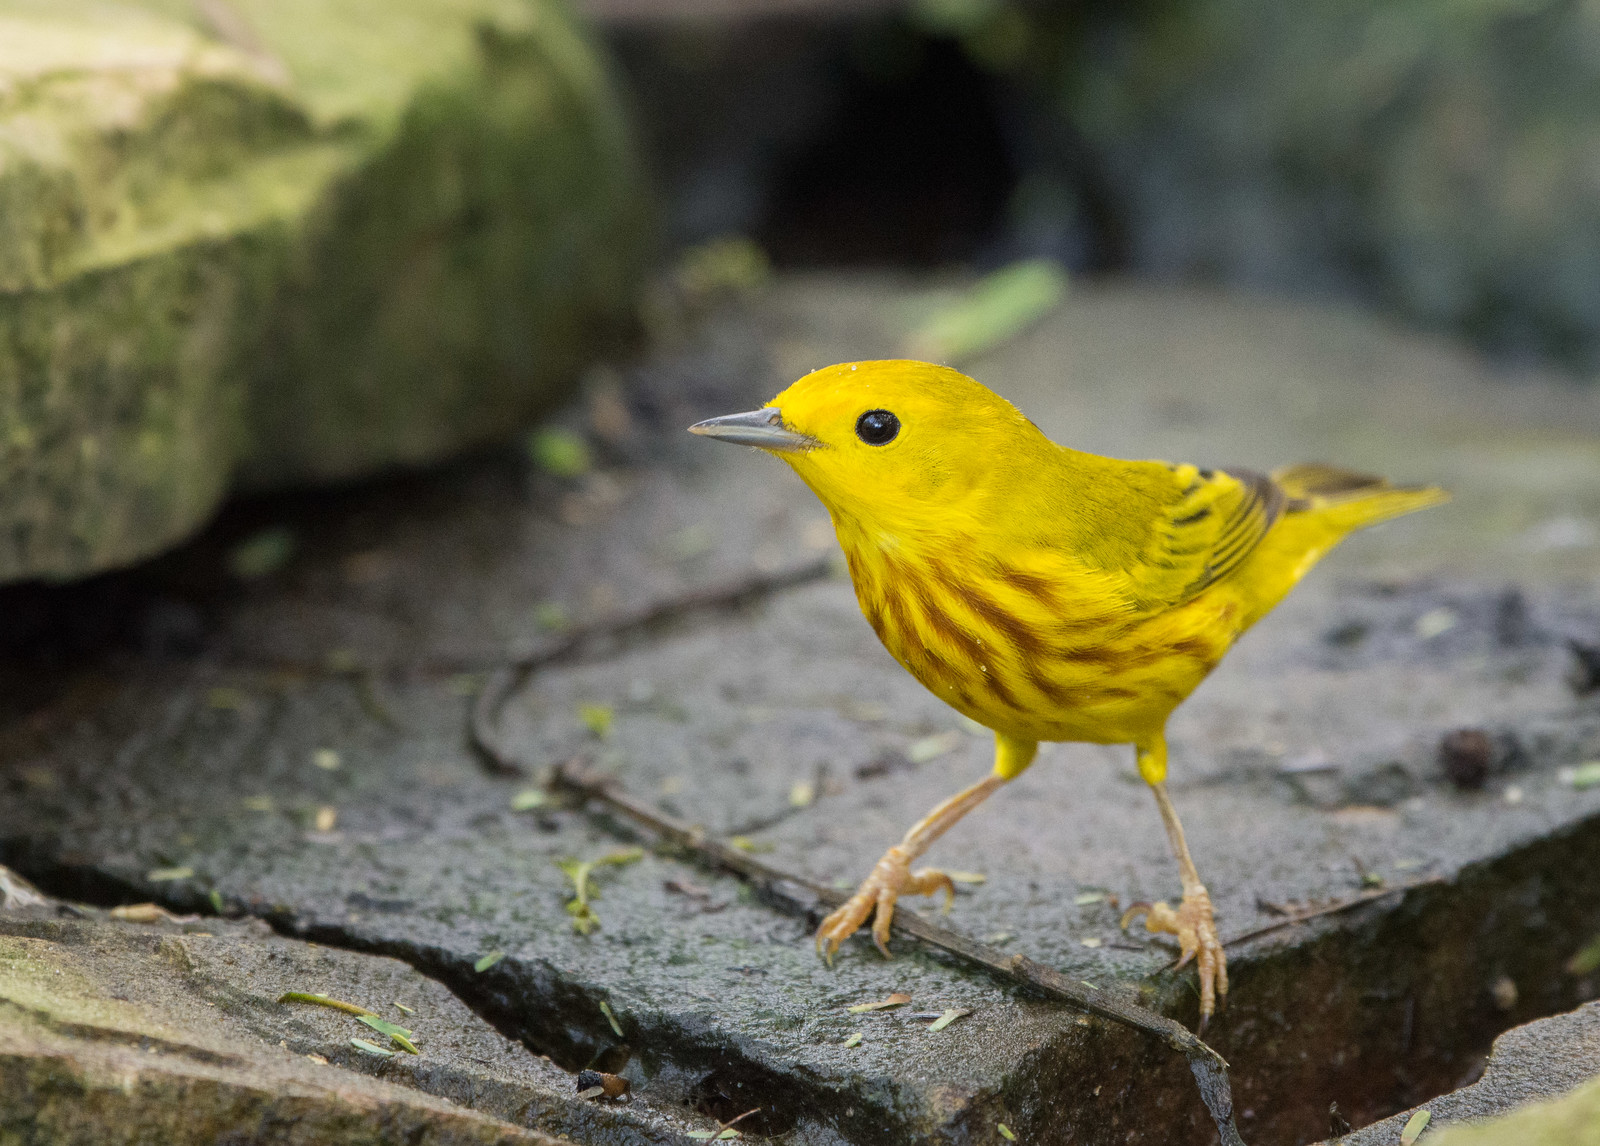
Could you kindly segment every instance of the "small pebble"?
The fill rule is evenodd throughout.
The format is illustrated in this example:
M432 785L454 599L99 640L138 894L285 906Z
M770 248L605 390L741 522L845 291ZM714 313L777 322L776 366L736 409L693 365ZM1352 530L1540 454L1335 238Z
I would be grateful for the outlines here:
M1480 729L1458 729L1445 733L1439 742L1438 757L1441 769L1457 788L1468 791L1480 790L1487 780L1495 746L1489 734Z

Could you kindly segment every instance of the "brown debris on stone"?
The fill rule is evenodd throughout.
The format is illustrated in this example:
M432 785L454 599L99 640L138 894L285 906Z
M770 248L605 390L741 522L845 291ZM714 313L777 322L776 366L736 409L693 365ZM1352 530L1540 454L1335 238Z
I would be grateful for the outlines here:
M1480 790L1487 780L1494 755L1494 744L1490 734L1480 729L1457 729L1445 734L1439 742L1438 758L1441 769L1457 788L1466 791Z

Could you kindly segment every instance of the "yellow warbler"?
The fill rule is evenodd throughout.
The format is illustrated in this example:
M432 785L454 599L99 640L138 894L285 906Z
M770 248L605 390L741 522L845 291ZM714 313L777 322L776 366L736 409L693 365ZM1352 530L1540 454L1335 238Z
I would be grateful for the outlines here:
M951 824L1032 763L1040 740L1133 744L1140 773L1153 790L1181 874L1182 905L1140 904L1148 929L1177 935L1184 963L1198 954L1202 1024L1228 985L1208 892L1197 874L1166 788L1165 722L1241 634L1276 604L1325 552L1351 531L1446 500L1440 488L1396 488L1384 480L1318 464L1292 466L1271 474L1099 457L1053 444L1009 402L953 369L912 360L843 363L808 374L760 410L702 421L691 432L775 452L811 487L831 516L864 615L894 657L939 698L996 733L993 774L937 806L885 855L852 898L823 922L816 943L827 958L874 913L873 937L884 954L896 897L953 890L945 873L909 867Z

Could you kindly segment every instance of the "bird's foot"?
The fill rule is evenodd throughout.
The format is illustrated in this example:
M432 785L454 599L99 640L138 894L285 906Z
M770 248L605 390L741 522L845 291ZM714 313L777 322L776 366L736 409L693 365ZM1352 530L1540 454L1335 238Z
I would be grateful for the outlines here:
M1202 1030L1215 1009L1218 998L1225 999L1228 988L1226 957L1215 928L1213 908L1207 891L1202 887L1194 894L1185 894L1178 909L1174 910L1165 903L1135 903L1122 915L1121 926L1125 929L1136 916L1144 914L1146 930L1177 935L1182 953L1176 966L1181 968L1193 958L1197 959L1201 994L1200 1009L1200 1026Z
M910 855L897 844L885 854L851 898L823 920L816 934L816 945L819 953L831 964L832 957L846 939L863 925L869 915L875 915L872 930L874 942L885 958L892 957L887 945L896 900L901 895L927 895L942 890L946 895L945 908L949 907L954 895L954 886L950 877L943 872L932 869L921 869L914 873L909 870Z

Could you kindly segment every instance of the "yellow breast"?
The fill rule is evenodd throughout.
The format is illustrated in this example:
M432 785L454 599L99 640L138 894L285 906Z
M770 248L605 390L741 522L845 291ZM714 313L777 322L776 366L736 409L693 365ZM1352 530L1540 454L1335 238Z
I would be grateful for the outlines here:
M1239 604L1224 585L1157 617L1135 617L1090 579L1063 575L1061 570L1030 568L947 538L937 547L914 547L842 528L840 532L860 607L887 650L926 687L957 710L984 725L1020 739L1128 742L1160 729L1172 709L1205 677L1238 635Z

